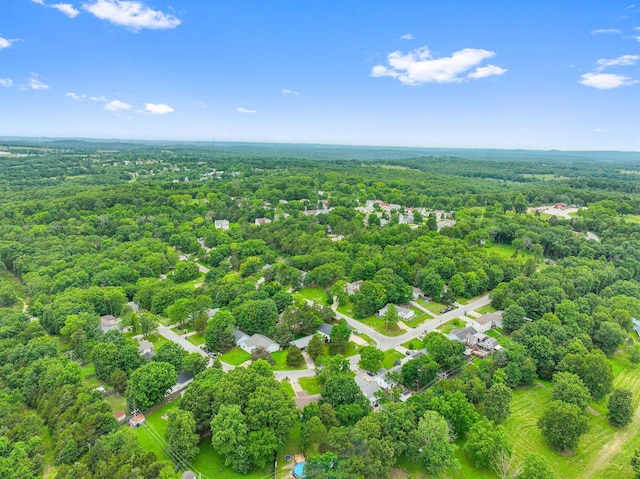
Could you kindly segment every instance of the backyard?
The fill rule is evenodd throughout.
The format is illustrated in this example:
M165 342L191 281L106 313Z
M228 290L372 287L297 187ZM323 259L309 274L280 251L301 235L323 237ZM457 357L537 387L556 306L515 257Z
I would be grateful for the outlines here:
M235 347L218 357L221 361L234 366L238 366L249 360L251 357L251 355L239 347Z

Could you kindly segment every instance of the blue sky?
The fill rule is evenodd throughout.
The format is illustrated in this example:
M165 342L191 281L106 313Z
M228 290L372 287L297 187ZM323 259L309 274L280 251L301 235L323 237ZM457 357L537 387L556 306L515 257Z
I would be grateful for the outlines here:
M264 0L0 0L0 135L142 139L218 140L411 146L564 149L612 149L640 151L640 5L615 1L494 1Z

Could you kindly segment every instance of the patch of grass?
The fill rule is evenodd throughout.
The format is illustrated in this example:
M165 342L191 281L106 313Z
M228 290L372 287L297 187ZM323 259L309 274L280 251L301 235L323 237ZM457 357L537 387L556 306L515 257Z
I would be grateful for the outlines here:
M463 327L467 325L466 324L465 322L459 318L453 318L453 319L444 323L440 326L437 329L445 334L449 334L452 329L456 328L458 329Z
M425 303L424 306L426 308L433 313L439 315L441 310L447 307L447 305L435 302L428 302L430 303Z
M203 283L205 279L205 275L201 273L198 277L190 281L183 283L179 284L182 286L187 287L185 288L195 289L197 285L199 285Z
M301 377L298 381L301 387L310 394L321 394L321 388L318 382L316 377Z
M201 334L197 333L196 334L188 337L187 340L193 344L197 346L201 345L205 343L205 338Z
M285 391L289 397L294 398L296 395L291 384L287 381L283 381L279 384L281 384L281 386Z
M498 310L491 305L492 304L487 304L487 305L480 307L474 311L480 314L492 313L497 311Z
M152 342L154 346L154 350L157 351L162 344L169 342L169 341L158 333L156 332L157 333L150 334L146 339L151 342Z
M372 338L367 335L363 333L361 334L358 335L358 336L369 343L370 345L374 346L377 344Z
M303 364L301 367L295 368L288 366L286 362L286 358L288 354L288 350L281 350L275 352L271 354L275 362L273 366L273 370L286 370L305 369L307 364Z
M516 250L511 244L491 243L485 243L484 248L488 249L500 256L504 258L512 258ZM533 258L533 256L530 252L525 250L526 251L518 251L518 259L526 259Z
M323 288L319 287L305 288L301 289L296 293L306 299L322 305L326 305L326 295Z
M251 355L239 347L236 347L219 356L221 361L234 366L238 366L249 360L251 357Z
M354 356L354 355L358 354L359 346L353 342L349 342L347 346L347 348L343 356L348 357Z
M337 311L347 316L353 317L353 303L349 300L345 305L339 306L337 307Z
M402 346L408 349L413 350L418 350L424 348L423 341L417 338L414 338L402 344ZM410 346L413 345L413 347Z
M387 330L387 326L383 318L380 318L374 315L364 318L359 320L359 321L374 329L380 333L387 336L396 336L400 335L405 332L396 325L392 325Z
M612 427L608 425L605 417L588 414L589 426L589 431L581 438L576 451L572 454L558 454L550 450L537 425L539 419L547 408L551 400L551 389L538 380L533 385L514 391L513 400L511 404L512 414L505 424L509 436L513 443L514 454L521 460L529 451L542 455L559 476L565 478L577 478L584 477L587 467L613 435L614 431Z
M232 470L224 465L225 461L224 457L217 453L213 448L210 438L206 438L199 443L200 452L192 462L195 469L210 478L221 479L263 479L269 477L273 477L273 468L271 465L264 468L254 470L246 474L238 473Z
M471 299L471 298L458 297L457 299L456 297L456 302L462 305L466 305Z
M393 349L392 349L385 351L385 355L382 364L385 369L390 369L394 366L394 362L396 359L400 359L405 356L404 355L397 351Z
M159 460L163 460L172 461L167 452L163 442L158 438L155 433L159 434L163 439L167 428L167 420L162 419L162 416L178 405L177 401L173 401L160 407L149 414L145 415L146 419L147 425L142 426L135 429L138 435L138 439L139 443L144 449L155 453Z
M288 440L276 457L277 461L277 472L276 476L279 478L284 478L289 477L286 472L292 470L294 464L293 460L287 461L283 458L287 455L292 456L303 452L301 444L301 425L300 421L297 421L295 426L292 430ZM211 476L216 478L219 476Z
M625 222L630 223L636 224L640 224L640 215L626 215L623 217Z
M111 395L104 398L111 406L112 412L117 413L115 412L123 411L127 412L127 406L125 397L121 396Z

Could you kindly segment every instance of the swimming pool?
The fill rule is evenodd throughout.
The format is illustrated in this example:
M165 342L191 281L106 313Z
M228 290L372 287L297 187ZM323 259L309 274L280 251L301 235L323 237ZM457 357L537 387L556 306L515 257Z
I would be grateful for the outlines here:
M304 468L306 464L306 462L302 462L295 465L293 471L294 477L301 479L302 479L306 478L306 474L304 472Z

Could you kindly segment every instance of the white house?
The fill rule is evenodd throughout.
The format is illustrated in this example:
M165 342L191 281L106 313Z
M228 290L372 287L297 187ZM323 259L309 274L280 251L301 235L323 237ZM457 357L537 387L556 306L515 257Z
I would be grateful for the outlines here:
M255 221L255 225L258 226L267 225L265 224L271 223L271 220L268 218L265 217L261 218L256 218Z
M411 319L416 313L412 310L407 308L399 307L401 306L396 306L397 311L398 315L401 319L406 320ZM383 317L386 313L390 305L388 304L378 311L378 316Z
M477 332L481 333L485 333L491 329L494 325L494 320L499 318L501 321L501 314L495 313L488 313L476 318L471 320L470 324Z
M349 296L356 294L360 289L362 284L362 281L354 281L356 282L348 283L346 285L346 291Z
M214 223L214 227L217 228L225 230L228 230L229 228L229 221L227 220L215 220Z
M261 334L256 333L247 340L241 343L240 342L240 347L248 353L252 353L254 349L258 347L262 347L271 353L275 352L280 350L280 346L276 342L269 338Z
M100 326L104 333L109 331L114 330L120 329L121 318L117 318L112 315L104 315L100 317Z

